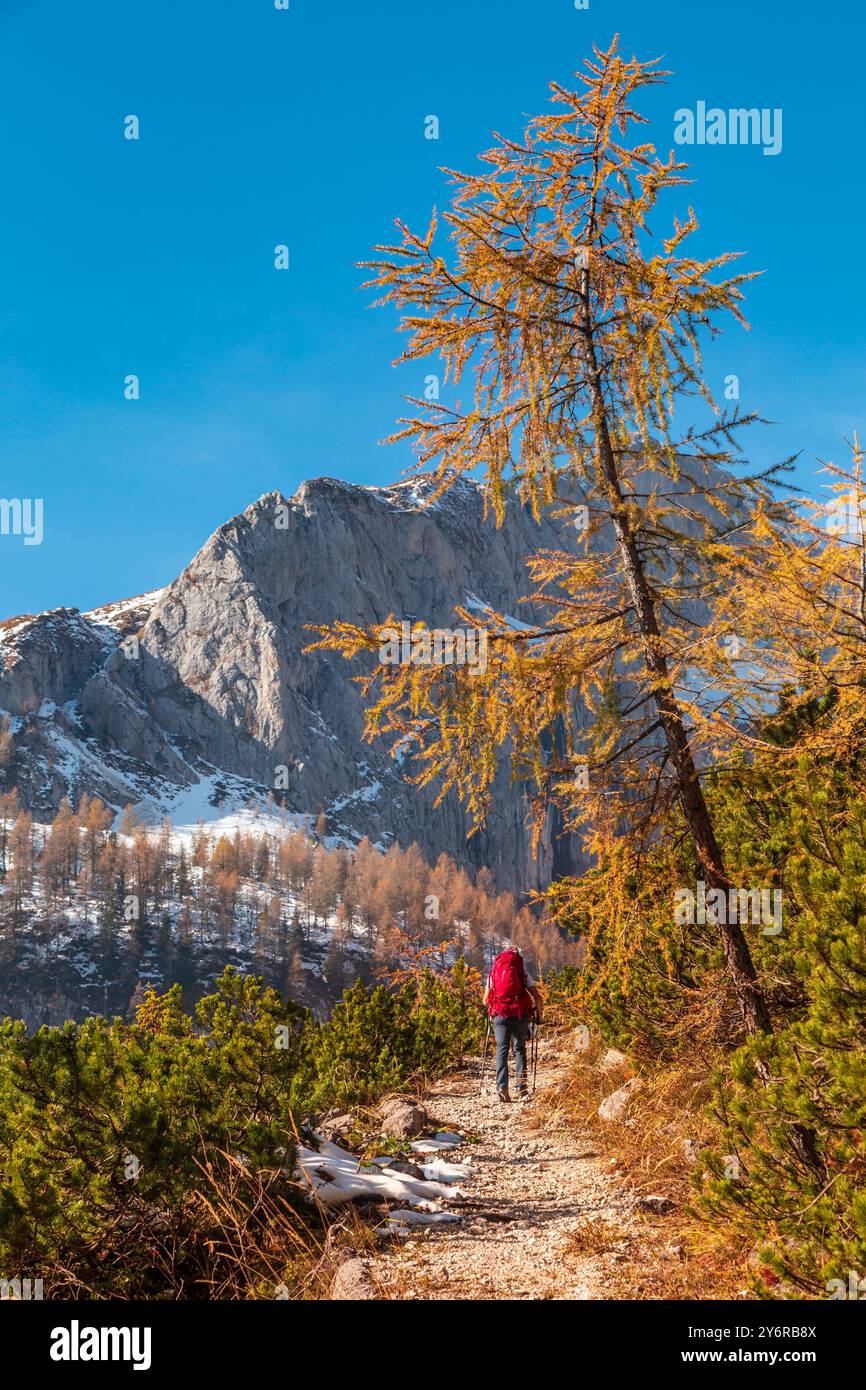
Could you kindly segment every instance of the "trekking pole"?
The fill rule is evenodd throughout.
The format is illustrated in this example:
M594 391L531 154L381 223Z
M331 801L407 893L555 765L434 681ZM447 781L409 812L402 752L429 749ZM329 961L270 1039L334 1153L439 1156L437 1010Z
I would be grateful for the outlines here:
M487 1052L490 1033L490 1018L488 1014L487 1024L482 1059L482 1064L479 1088L479 1096L483 1088Z
M538 1055L538 1032L540 1025L536 1009L532 1043L532 1094L535 1095Z

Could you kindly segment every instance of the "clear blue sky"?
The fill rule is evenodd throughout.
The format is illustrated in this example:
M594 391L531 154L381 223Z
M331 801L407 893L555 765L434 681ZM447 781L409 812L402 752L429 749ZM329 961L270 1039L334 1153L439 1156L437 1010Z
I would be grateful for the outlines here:
M606 44L614 31L641 58L662 54L675 77L646 102L652 137L664 153L673 146L674 110L686 105L782 107L784 147L776 158L750 146L684 149L698 183L690 192L702 224L701 249L744 249L749 267L768 271L748 295L752 334L729 333L707 359L712 385L737 372L744 404L780 422L754 442L761 462L794 450L841 459L845 432L864 430L864 21L859 0L822 5L738 0L708 7L691 0L593 0L583 13L569 0L293 0L287 13L268 0L0 0L0 275L0 497L44 497L46 537L39 547L0 535L0 616L62 605L86 607L155 587L173 578L217 525L269 489L291 492L306 477L328 474L364 483L397 477L407 457L378 445L423 374L391 367L399 343L390 311L373 311L354 263L391 232L394 215L424 227L431 205L445 201L440 164L468 167L494 128L513 134L547 101L548 80L568 81L593 39ZM276 243L291 247L291 271L272 269ZM141 400L122 399L127 373L141 376ZM122 138L128 113L142 121L138 143ZM439 142L424 140L424 117L439 116Z

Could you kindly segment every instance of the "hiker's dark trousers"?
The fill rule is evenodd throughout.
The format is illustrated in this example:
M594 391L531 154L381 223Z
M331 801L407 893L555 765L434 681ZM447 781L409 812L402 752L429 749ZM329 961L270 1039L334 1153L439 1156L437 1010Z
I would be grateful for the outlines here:
M513 1048L515 1060L515 1079L518 1090L525 1085L526 1061L526 1047L531 1022L530 1018L494 1017L493 1028L496 1045L496 1090L508 1089L508 1062L509 1052Z

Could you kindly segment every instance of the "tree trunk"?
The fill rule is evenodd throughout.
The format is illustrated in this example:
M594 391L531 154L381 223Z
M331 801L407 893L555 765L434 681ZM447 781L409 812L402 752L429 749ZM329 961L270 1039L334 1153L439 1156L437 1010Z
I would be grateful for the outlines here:
M682 714L672 688L654 603L625 504L609 430L601 379L592 336L588 291L588 276L584 271L582 291L583 313L583 348L587 364L599 463L605 484L611 516L627 586L643 642L646 661L654 683L654 697L677 782L680 801L708 887L728 892L730 885L697 772ZM772 1025L767 1004L757 978L748 943L739 923L718 923L725 960L747 1033L772 1032Z

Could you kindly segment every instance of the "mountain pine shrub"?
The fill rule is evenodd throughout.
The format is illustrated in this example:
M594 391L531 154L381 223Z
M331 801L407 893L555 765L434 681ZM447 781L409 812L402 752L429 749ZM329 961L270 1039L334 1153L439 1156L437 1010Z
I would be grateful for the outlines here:
M479 1012L465 986L466 967L459 961L446 978L428 972L399 989L351 987L324 1026L271 989L228 968L190 1016L183 1011L179 986L161 995L147 989L131 1022L97 1017L28 1034L24 1024L7 1019L0 1026L0 1278L43 1278L47 1297L124 1298L271 1297L279 1284L304 1297L322 1233L320 1216L306 1204L294 1176L296 1127L315 1109L370 1102L454 1061L479 1033Z
M754 1240L762 1261L756 1282L759 1292L770 1293L782 1280L787 1295L824 1298L834 1289L866 1276L866 799L849 802L842 822L834 826L833 797L826 788L813 787L807 798L803 789L791 809L799 846L787 858L785 877L794 901L788 919L786 957L799 982L788 1024L770 1038L751 1040L736 1052L717 1080L715 1111L722 1130L719 1153L709 1157L704 1172L703 1209L732 1221ZM806 1126L816 1137L818 1166L806 1165L792 1137L793 1125ZM763 1084L757 1063L770 1069L771 1085Z

